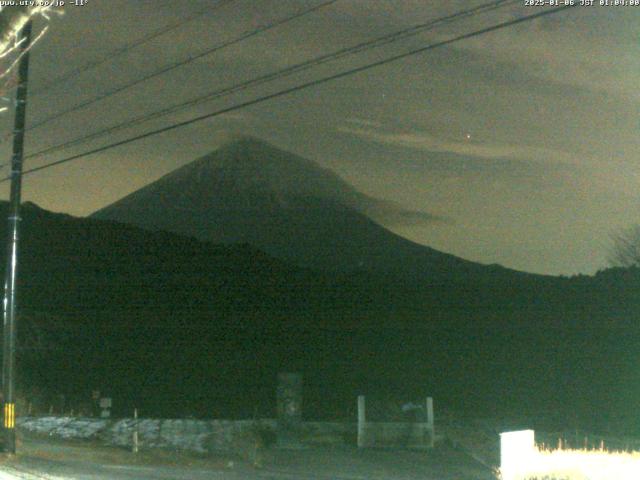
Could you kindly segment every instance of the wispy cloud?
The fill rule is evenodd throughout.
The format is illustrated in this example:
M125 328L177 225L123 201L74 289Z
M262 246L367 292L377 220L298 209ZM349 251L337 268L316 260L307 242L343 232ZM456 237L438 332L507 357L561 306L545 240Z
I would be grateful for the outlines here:
M427 212L408 209L401 206L395 202L367 197L368 202L363 202L359 207L360 211L381 224L389 228L393 228L423 226L431 226L435 224L450 224L454 223L451 218Z
M356 127L345 125L338 128L338 132L354 135L364 139L384 144L433 152L444 152L484 159L531 160L544 163L575 165L579 164L579 159L570 153L558 150L511 144L490 144L477 142L472 138L467 138L463 141L454 141L438 138L426 132L385 132L378 129Z
M360 127L369 128L382 128L382 123L380 122L368 119L364 119L355 117L353 118L349 118L345 120L346 123Z
M507 62L525 69L533 76L566 85L617 96L629 100L640 101L640 93L636 87L640 77L640 45L637 41L636 25L640 15L632 9L608 9L594 8L575 8L563 13L520 25L516 28L504 30L470 39L458 44L456 48L473 51L500 62ZM614 29L594 31L593 26L601 24L593 19L604 15L611 17L618 27ZM519 17L523 15L520 8L512 15ZM598 42L592 41L597 34Z

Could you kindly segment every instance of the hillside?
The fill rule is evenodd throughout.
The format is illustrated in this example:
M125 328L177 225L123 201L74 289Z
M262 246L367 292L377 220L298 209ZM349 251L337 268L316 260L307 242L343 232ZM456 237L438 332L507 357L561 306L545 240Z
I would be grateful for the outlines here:
M589 417L596 406L603 415L620 415L637 410L635 352L640 351L640 331L635 324L639 309L640 274L635 270L609 270L596 276L565 279L522 275L518 282L500 275L428 283L361 272L332 274L302 269L274 259L248 245L221 246L162 232L151 232L122 224L50 213L33 205L25 205L19 289L19 384L42 402L44 410L63 393L69 406L83 402L94 388L113 396L118 416L136 406L153 416L244 416L272 414L276 372L293 369L304 373L306 411L310 418L348 418L357 392L416 399L428 392L449 408L477 412L540 412L553 406L562 421L581 415ZM0 222L0 241L6 241L6 231ZM6 215L6 204L1 204L0 215Z

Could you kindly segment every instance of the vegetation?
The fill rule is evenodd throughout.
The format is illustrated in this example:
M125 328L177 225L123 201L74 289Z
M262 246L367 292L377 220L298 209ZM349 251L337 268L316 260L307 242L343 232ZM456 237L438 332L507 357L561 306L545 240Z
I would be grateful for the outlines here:
M111 222L75 218L25 206L19 292L19 382L26 391L39 391L41 408L62 402L62 408L79 410L95 389L114 398L114 415L129 415L135 406L146 416L245 417L273 416L276 372L298 370L305 378L304 415L311 419L354 418L355 398L360 392L417 401L433 395L437 406L480 416L526 416L534 429L549 424L597 429L617 428L637 432L638 376L636 352L640 350L640 331L635 324L639 307L640 273L635 269L610 269L593 277L557 278L513 273L507 270L478 269L466 277L407 278L371 272L329 273L298 268L274 259L247 245L221 246L160 232L153 233Z
M616 267L636 267L640 266L640 225L635 225L631 227L620 231L612 237L612 245L609 257L610 264Z
M520 472L516 475L502 475L500 480L581 480L585 479L596 480L606 480L614 478L618 480L629 480L636 479L640 468L640 452L613 452L602 450L571 450L560 449L556 450L538 450L534 457L520 465Z

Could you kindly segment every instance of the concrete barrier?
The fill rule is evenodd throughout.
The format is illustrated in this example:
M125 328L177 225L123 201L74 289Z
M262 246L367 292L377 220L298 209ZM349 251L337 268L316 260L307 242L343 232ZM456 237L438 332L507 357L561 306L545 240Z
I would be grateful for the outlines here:
M139 448L167 448L205 453L210 452L234 452L243 447L242 443L251 442L254 438L259 442L265 442L269 436L275 437L277 426L277 419L241 420L152 419L113 419L46 416L42 417L18 417L17 426L20 431L64 439L78 439L97 440L109 445L132 448L134 432L137 432ZM304 444L356 444L357 434L357 422L301 422L300 427L300 438ZM425 425L387 422L367 424L373 445L407 446L407 438L414 438L410 433L423 431Z

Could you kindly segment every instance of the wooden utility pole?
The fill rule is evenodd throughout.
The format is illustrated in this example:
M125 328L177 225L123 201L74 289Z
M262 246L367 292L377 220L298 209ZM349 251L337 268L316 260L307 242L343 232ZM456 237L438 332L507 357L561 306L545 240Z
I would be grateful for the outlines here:
M15 367L16 333L16 294L17 278L21 192L24 135L25 131L28 74L29 64L29 51L31 40L32 22L28 21L20 32L20 51L21 57L19 67L15 111L13 150L11 162L11 181L8 224L7 264L5 274L5 286L3 328L3 360L2 383L4 406L3 410L4 444L4 452L15 453L16 449L15 422L16 415L15 404Z

